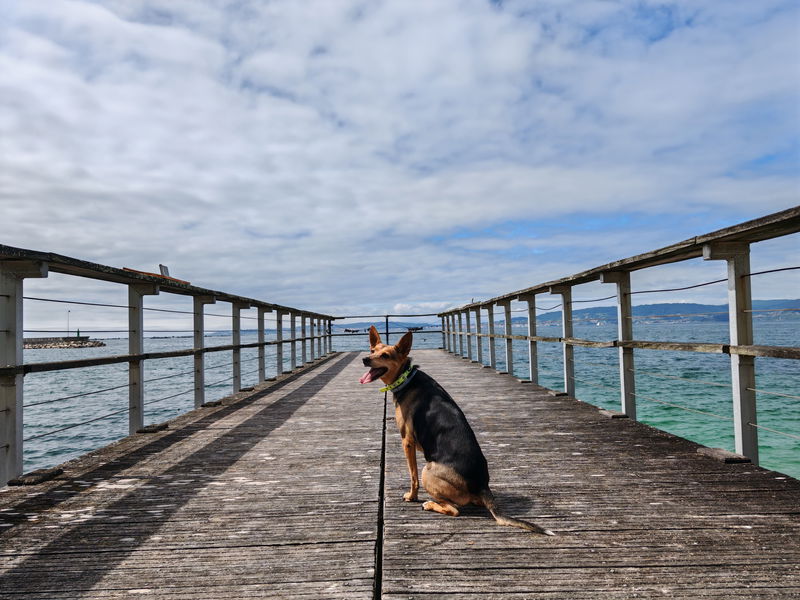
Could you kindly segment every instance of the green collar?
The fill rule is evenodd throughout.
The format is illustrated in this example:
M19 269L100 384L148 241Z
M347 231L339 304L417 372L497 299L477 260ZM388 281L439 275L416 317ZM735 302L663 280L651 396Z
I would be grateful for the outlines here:
M408 369L404 372L392 383L380 389L379 391L382 392L394 391L395 392L402 386L410 381L410 380L416 372L416 365L410 365Z

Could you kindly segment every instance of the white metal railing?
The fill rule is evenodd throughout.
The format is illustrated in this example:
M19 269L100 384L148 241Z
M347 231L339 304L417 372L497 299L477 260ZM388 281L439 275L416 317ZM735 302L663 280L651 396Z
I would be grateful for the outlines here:
M257 348L258 382L266 381L266 346L276 346L276 375L284 373L284 350L289 347L291 371L332 352L331 324L332 316L197 287L173 278L92 263L69 257L0 245L0 487L22 474L24 442L128 412L128 429L131 434L143 429L145 405L166 400L179 395L194 393L194 408L204 406L207 387L205 355L217 352L231 352L230 373L222 382L230 380L233 394L242 389L242 349ZM23 363L24 332L23 315L25 302L52 302L120 308L127 310L128 327L119 333L128 333L128 354L52 362ZM24 376L29 373L76 369L94 366L128 363L128 384L24 405ZM128 404L126 408L23 439L23 415L25 407L58 402L128 387ZM24 280L31 278L46 278L50 272L110 282L128 287L128 304L114 304L24 296ZM154 311L192 315L194 346L182 350L158 352L144 352L145 314ZM144 402L145 381L143 367L145 361L193 356L193 389ZM205 347L205 306L225 301L231 305L231 323L232 345ZM162 293L192 297L192 311L145 307L145 297ZM242 344L242 309L257 308L256 323L258 342ZM265 340L265 318L270 312L275 314L277 336L275 340ZM283 319L289 317L290 329L288 338L283 336ZM302 353L298 361L298 341ZM188 375L188 371L168 376ZM300 322L299 336L297 329L298 317Z
M528 341L529 381L539 384L538 343L556 343L562 345L563 393L575 397L575 346L618 348L619 388L622 415L635 419L638 398L696 412L705 412L637 393L634 360L634 349L665 350L728 354L730 358L732 380L733 422L736 452L758 464L758 430L763 429L794 439L800 436L759 425L756 416L756 393L770 393L798 399L795 395L757 390L755 382L755 357L764 357L800 360L800 347L754 345L752 317L751 279L757 275L782 271L800 270L800 266L790 266L756 272L750 270L750 245L758 242L797 233L800 229L800 206L694 238L657 250L604 265L573 275L449 310L440 313L446 351L471 359L473 339L477 340L477 362L483 362L481 338L489 338L489 367L497 369L494 340L505 340L505 365L510 373L513 363L513 340ZM724 344L635 340L633 335L632 295L685 290L726 281L728 288L729 342ZM644 290L632 290L630 276L632 271L701 257L707 261L725 262L727 277L679 288ZM617 339L609 341L576 339L573 334L572 306L578 302L595 302L613 298L617 300ZM545 294L555 294L561 303L547 310L562 308L562 334L558 337L537 336L536 331L536 297ZM572 299L572 290L575 286L593 281L615 285L616 293L605 298L578 301ZM519 310L528 314L528 335L511 335L511 301L526 302L528 307ZM502 307L505 332L495 333L494 306ZM482 333L481 311L486 311L489 332ZM470 324L473 317L476 326L473 332ZM593 382L583 382L589 385L600 385Z

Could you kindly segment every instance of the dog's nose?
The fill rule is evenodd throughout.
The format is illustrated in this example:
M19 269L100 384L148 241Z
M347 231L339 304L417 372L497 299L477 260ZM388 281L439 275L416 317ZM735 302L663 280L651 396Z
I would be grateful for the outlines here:
M365 357L362 359L363 361L364 366L370 366L371 360L371 358L369 357Z

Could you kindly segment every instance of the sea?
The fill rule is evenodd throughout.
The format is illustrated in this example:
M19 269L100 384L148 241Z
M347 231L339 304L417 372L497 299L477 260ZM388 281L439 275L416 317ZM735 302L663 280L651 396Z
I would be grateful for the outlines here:
M127 365L121 364L26 375L24 385L24 471L53 466L126 436L128 425ZM730 358L726 355L636 349L635 358L637 409L639 421L707 446L734 451ZM800 360L756 358L760 465L800 479L800 384ZM193 364L191 356L147 361L145 365L145 425L164 422L193 408ZM620 410L618 349L574 347L576 398L606 409ZM726 322L634 323L635 340L727 343L728 331ZM25 349L25 363L57 361L127 353L128 339L105 339L106 347L75 349ZM206 354L206 402L218 399L233 393L230 350ZM800 338L800 320L755 319L754 323L755 343L796 347ZM563 387L561 344L538 343L539 385L562 391ZM595 340L614 340L617 336L615 322L577 322L574 327L574 337ZM192 337L146 337L145 353L192 348ZM243 349L241 358L242 386L256 385L258 378L257 350ZM527 341L513 341L513 375L526 379L529 374ZM334 337L334 351L367 350L367 336ZM418 348L441 348L442 333L425 330L415 333L414 345ZM277 372L275 347L266 347L267 378ZM207 335L206 346L221 346L232 343L230 334ZM559 337L559 324L538 324L537 335ZM506 371L504 341L496 340L497 368ZM257 342L255 331L242 333L242 343ZM483 361L489 363L489 340L483 338ZM527 334L526 325L513 327L514 334ZM283 369L290 369L287 343Z

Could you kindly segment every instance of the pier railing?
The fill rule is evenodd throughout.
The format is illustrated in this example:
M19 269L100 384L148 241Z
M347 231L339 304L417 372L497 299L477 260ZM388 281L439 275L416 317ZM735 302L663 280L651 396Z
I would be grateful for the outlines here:
M187 356L193 359L192 371L193 389L159 399L186 394L194 395L194 408L206 405L206 389L230 380L232 394L242 390L242 350L256 350L258 382L267 380L267 347L274 347L275 375L290 372L333 351L333 336L366 336L365 331L333 333L331 324L337 317L203 288L167 276L111 267L54 254L0 245L0 487L23 472L23 445L24 375L127 363L128 382L98 392L127 388L128 407L35 436L41 437L127 412L129 433L143 430L146 404L144 366L148 362ZM561 346L563 391L558 393L576 395L575 347L616 349L621 409L619 415L636 419L638 399L656 400L637 392L634 350L661 350L721 354L730 356L735 451L758 463L758 429L797 439L798 435L759 425L756 413L756 394L765 393L800 401L796 395L756 389L755 357L800 360L800 348L753 344L751 278L768 272L800 270L798 264L753 273L750 268L750 245L800 232L800 207L795 208L565 277L438 313L442 328L425 332L440 335L443 348L498 370L497 341L507 370L513 374L515 340L527 342L528 382L539 383L538 344L553 344ZM662 265L701 258L725 265L725 277L679 289L727 282L730 332L727 343L643 340L634 338L632 295L674 290L633 290L630 273ZM121 309L127 313L127 328L118 331L127 337L128 353L52 362L23 362L24 308L28 302L49 302ZM615 286L613 295L593 301L617 299L617 338L611 341L575 338L572 306L584 300L573 299L574 288L593 281ZM50 272L125 287L128 302L116 304L67 299L24 296L24 281L31 278L46 278ZM158 352L145 351L145 315L151 311L191 316L193 341L191 348ZM560 298L561 336L537 336L537 297L550 294ZM231 345L206 346L206 316L230 318ZM230 352L229 377L213 384L206 383L206 354ZM191 311L145 306L145 298L161 294L191 298ZM384 342L391 343L404 329L389 330L390 319L431 317L425 314L365 315L356 318L383 319ZM512 329L512 303L521 303L527 316L528 335L515 335ZM242 319L254 321L258 341L242 344ZM229 304L230 315L206 313L206 305ZM91 390L76 395L34 403L43 404L99 393ZM265 322L270 319L276 338L267 340ZM488 340L488 356L484 356L482 340ZM497 323L503 321L503 331L497 331ZM256 316L241 313L253 309ZM682 408L677 403L661 403Z
M579 273L439 313L446 350L497 369L496 340L500 340L507 372L513 371L513 340L527 341L528 381L539 384L538 344L560 344L562 349L563 394L575 396L575 347L616 348L618 353L620 404L620 415L635 419L637 414L637 395L633 352L638 349L726 354L730 356L735 452L758 464L758 429L766 429L776 434L800 440L800 435L761 426L757 422L756 394L760 392L800 400L796 395L760 390L756 388L755 357L800 360L800 347L754 345L752 316L751 281L755 275L800 269L797 265L757 272L750 270L750 248L752 244L800 232L800 206L791 209L683 241L663 248L596 267ZM632 296L637 294L676 291L727 281L729 332L729 343L636 340L633 330ZM574 287L592 282L614 285L614 295L586 302L617 299L617 340L576 339L573 333L573 305L582 301L573 299ZM721 263L724 276L719 279L679 288L655 290L632 290L630 273L644 269L698 258ZM562 331L559 337L537 335L537 297L554 294L560 303ZM512 334L512 302L521 302L527 317L528 335ZM489 357L483 357L483 338L488 339ZM497 321L503 321L503 332L496 331ZM483 330L483 311L488 332ZM661 402L679 408L683 406L668 402ZM796 261L800 256L796 254L789 259Z
M128 363L128 391L128 408L49 432L45 436L127 411L130 434L144 428L145 403L144 396L145 383L143 367L146 361L193 356L194 408L206 404L205 357L208 353L231 352L230 374L231 392L236 393L242 389L242 349L257 349L258 382L267 380L266 347L275 346L275 371L278 375L314 361L332 351L331 316L195 286L172 277L107 266L59 255L0 245L0 487L23 473L23 420L24 376L29 373L69 370L103 365ZM24 333L23 316L25 303L35 301L119 308L127 311L128 328L118 333L128 335L128 354L51 362L23 362ZM110 282L127 288L128 304L116 304L24 296L24 281L30 278L46 278L49 273L60 273L79 278ZM191 348L160 352L145 352L145 314L149 311L190 315L193 322L193 343ZM230 307L231 344L206 347L205 306L226 302ZM192 298L192 311L145 307L145 297L162 293ZM257 335L257 342L241 343L242 319L253 319ZM276 340L266 340L265 321L268 314L272 317ZM242 310L255 309L258 316L243 317Z

